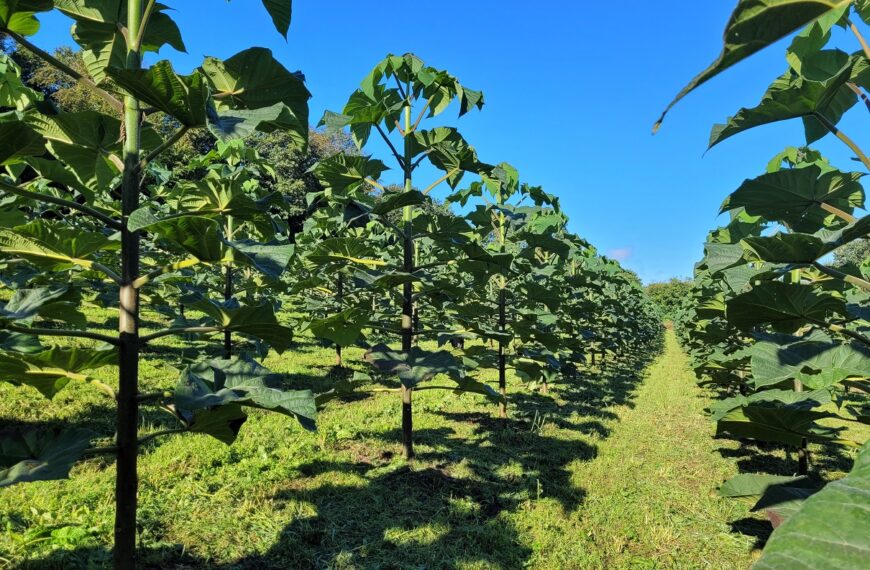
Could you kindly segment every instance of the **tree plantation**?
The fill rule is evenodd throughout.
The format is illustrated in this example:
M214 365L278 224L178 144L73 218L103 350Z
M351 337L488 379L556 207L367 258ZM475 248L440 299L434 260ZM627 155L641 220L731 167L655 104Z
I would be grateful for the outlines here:
M251 29L265 46L293 42L302 3L280 0L194 3L209 18L244 13L236 34L186 24L192 3L145 0L0 0L0 568L865 568L870 547L870 264L863 178L870 164L851 131L870 101L870 1L740 0L727 24L723 53L679 94L666 112L692 90L769 45L788 37L784 70L754 107L742 108L711 132L710 149L739 133L779 122L799 123L806 140L783 140L721 203L722 225L709 233L692 279L647 284L629 268L630 250L598 249L577 233L573 188L545 188L524 171L524 141L513 135L511 121L525 121L522 106L482 129L486 64L472 57L452 71L414 53L373 58L367 75L334 61L327 81L342 92L338 106L316 105L322 70L293 71L293 51L241 44ZM841 143L847 161L839 165L812 146L825 138ZM511 156L493 156L493 137L513 140Z

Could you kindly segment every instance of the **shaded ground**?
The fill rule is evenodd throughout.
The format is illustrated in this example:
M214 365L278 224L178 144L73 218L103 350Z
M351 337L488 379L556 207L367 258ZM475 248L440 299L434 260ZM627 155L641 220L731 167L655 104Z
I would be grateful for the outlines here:
M432 390L415 395L416 459L411 465L400 459L398 428L400 405L396 394L380 394L329 404L319 419L319 432L310 435L280 416L254 413L232 448L203 436L174 436L151 446L142 458L140 523L143 565L152 568L677 568L748 568L755 537L733 533L731 523L750 517L745 504L717 499L714 487L736 471L735 460L712 452L723 444L710 439L711 426L700 413L705 404L670 332L665 351L646 372L648 361L609 363L606 369L584 369L571 384L553 386L549 395L530 393L513 380L512 418L499 422L493 406L479 397ZM0 492L0 563L21 568L101 568L107 563L112 521L112 465L92 461L75 469L72 480L17 486ZM111 412L86 388L59 395L49 406L23 389L0 385L0 421L39 421L54 415L98 425L111 422ZM329 350L310 346L269 360L269 367L293 374L299 385L324 381L334 357ZM156 365L144 368L151 384L164 385L175 380L172 371ZM162 422L157 412L146 419L152 426ZM357 363L360 353L351 349L348 360Z

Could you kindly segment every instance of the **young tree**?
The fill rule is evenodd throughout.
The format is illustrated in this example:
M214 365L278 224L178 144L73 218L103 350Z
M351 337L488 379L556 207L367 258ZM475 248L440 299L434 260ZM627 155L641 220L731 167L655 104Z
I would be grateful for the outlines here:
M288 131L301 146L307 139L307 91L298 75L288 72L266 49L252 48L224 61L209 57L191 75L178 75L166 59L144 69L141 56L167 45L183 51L182 35L163 5L150 0L107 0L96 3L73 0L0 0L0 31L74 82L94 92L105 105L105 110L57 110L42 95L26 87L8 57L4 62L0 105L6 109L0 120L0 161L6 168L0 179L0 191L29 213L30 223L0 229L0 255L28 278L0 311L0 326L5 332L3 359L6 381L33 386L49 397L72 381L93 381L87 371L109 364L118 365L118 388L93 382L113 397L117 408L116 437L110 445L91 447L91 433L73 428L57 432L21 429L5 432L2 484L66 477L73 462L92 453L116 455L115 568L132 568L135 560L137 489L137 457L140 445L162 433L203 432L230 442L245 418L241 405L279 410L312 425L314 409L311 392L287 392L273 387L271 374L251 360L210 361L186 367L175 390L143 395L139 389L139 363L142 347L168 335L236 331L257 336L282 350L282 335L268 334L278 326L270 305L247 306L204 302L200 308L216 321L211 326L171 327L149 333L140 330L141 291L166 275L239 257L257 267L257 244L241 243L223 234L218 218L226 211L180 210L164 218L143 179L161 155L189 131L206 128L220 140L233 140L257 131ZM36 46L29 38L40 29L36 14L55 9L74 20L73 39L81 46L83 69L77 69ZM75 309L82 294L98 305L113 297L119 308L118 332L114 336L88 325ZM168 399L181 427L143 436L139 435L140 404L165 404ZM290 20L290 1L263 0L279 31L286 35ZM82 338L99 344L44 348L34 338ZM147 119L158 112L176 129L165 137ZM87 295L92 282L112 295ZM210 193L198 186L196 200L207 201ZM170 263L155 264L161 258L174 258Z

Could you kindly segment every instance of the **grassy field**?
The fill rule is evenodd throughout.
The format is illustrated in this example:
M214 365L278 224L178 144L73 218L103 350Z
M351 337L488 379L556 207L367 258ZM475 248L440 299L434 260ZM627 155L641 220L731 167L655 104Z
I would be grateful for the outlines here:
M554 386L549 395L528 392L514 379L511 418L501 422L484 398L438 391L421 392L414 398L418 459L409 464L399 457L399 397L391 393L357 395L344 402L331 402L319 416L319 432L309 434L283 416L254 413L231 448L203 435L175 435L148 444L140 461L140 539L144 564L148 568L554 568L748 568L757 538L767 528L741 502L718 499L714 488L737 470L740 460L788 461L711 439L712 425L702 416L705 401L670 331L662 353L652 361L609 362L605 369L583 368L576 383ZM26 568L100 568L108 562L112 523L113 464L93 459L75 468L69 481L35 483L0 490L0 566ZM73 421L110 432L113 412L100 392L87 386L69 388L48 404L34 390L0 384L0 423ZM283 356L269 356L267 366L290 374L294 385L324 389L335 376L332 351L302 342ZM177 377L157 347L142 366L145 387L171 386ZM167 414L148 412L143 429L166 427ZM349 349L346 361L357 368L361 352Z

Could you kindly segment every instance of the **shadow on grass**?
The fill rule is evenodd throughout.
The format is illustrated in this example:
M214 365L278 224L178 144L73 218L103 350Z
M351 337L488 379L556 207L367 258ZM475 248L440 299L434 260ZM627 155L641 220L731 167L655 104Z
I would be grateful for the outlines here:
M583 439L589 433L602 440L611 434L608 424L618 418L608 407L630 405L651 357L626 360L608 363L605 370L582 368L568 381L552 385L549 395L531 391L511 393L510 417L502 420L487 412L430 412L445 419L444 426L415 430L416 458L411 464L396 460L400 430L361 431L342 461L314 461L299 466L301 477L286 482L272 500L277 503L303 503L311 506L312 516L299 517L282 529L274 544L265 552L248 555L225 565L192 557L182 546L170 545L140 550L141 568L283 569L288 568L456 568L471 566L518 569L530 563L534 551L517 524L518 515L525 510L541 509L544 520L553 508L568 514L581 508L587 492L572 478L572 463L595 459L598 447ZM98 568L111 559L104 549L86 547L59 551L21 568ZM296 374L291 380L295 386L317 387L330 379ZM333 380L345 378L351 371L328 370Z

